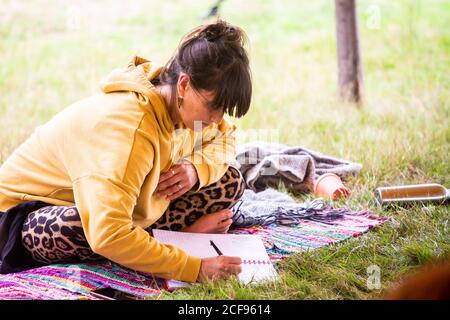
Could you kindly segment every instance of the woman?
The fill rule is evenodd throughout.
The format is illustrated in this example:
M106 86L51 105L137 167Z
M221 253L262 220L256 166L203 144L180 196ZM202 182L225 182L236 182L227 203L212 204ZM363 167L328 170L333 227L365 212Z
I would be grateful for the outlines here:
M141 57L135 56L126 67L115 70L102 82L102 93L79 101L63 110L34 132L0 167L0 225L0 249L3 267L2 272L16 271L31 266L58 262L89 261L106 258L132 269L151 273L164 278L191 282L227 278L240 272L240 258L223 256L205 259L192 256L172 245L163 245L150 235L151 228L160 228L190 232L225 233L231 225L232 212L228 209L242 196L245 186L239 171L227 164L235 157L235 127L224 118L224 113L237 117L245 115L249 108L252 90L248 57L244 48L245 34L241 29L223 21L198 27L184 37L176 53L163 68Z

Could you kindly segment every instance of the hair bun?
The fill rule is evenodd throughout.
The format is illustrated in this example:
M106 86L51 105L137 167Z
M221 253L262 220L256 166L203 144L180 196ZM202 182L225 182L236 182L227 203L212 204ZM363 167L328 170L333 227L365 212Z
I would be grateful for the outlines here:
M219 38L223 38L227 41L235 41L239 39L239 33L237 29L233 26L224 21L220 21L208 25L200 32L199 37L200 37L212 42Z
M215 30L205 30L201 32L200 36L211 42L217 39L221 34Z
M194 90L203 90L214 93L214 98L208 105L209 110L220 110L229 115L238 118L246 114L250 107L252 92L252 81L250 65L245 46L247 39L244 30L220 19L215 22L201 25L192 30L182 38L176 53L167 63L161 71L160 76L161 84L170 86L172 91L171 104L176 106L177 94L177 88L181 73L189 75L189 82Z

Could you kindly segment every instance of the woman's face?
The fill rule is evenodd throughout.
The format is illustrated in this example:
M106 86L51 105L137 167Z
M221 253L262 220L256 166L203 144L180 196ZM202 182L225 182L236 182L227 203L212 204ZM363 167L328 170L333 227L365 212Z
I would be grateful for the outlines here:
M189 77L183 73L180 76L178 84L178 95L183 97L182 107L178 109L180 116L186 127L198 132L213 123L219 124L223 117L224 113L222 109L213 110L207 106L214 98L214 92L210 92L203 90L194 90L189 82Z

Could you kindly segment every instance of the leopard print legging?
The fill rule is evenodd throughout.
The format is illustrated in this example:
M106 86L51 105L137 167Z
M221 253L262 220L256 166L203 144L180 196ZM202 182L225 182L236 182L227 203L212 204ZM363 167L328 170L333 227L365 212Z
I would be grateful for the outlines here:
M85 237L78 212L76 206L47 206L28 214L22 229L22 242L26 250L35 261L46 264L55 263L67 263L80 261L89 262L105 259L92 251ZM223 177L217 182L204 187L197 191L191 190L170 202L169 206L161 218L146 230L150 231L155 228L177 231L192 224L203 215L216 212L233 206L241 197L245 188L245 183L240 172L230 165Z

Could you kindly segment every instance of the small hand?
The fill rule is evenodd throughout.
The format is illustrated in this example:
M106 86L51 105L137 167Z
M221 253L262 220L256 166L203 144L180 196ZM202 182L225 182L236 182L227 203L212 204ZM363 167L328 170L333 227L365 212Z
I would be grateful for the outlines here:
M191 163L186 161L182 163L174 165L166 172L161 175L159 179L157 187L155 190L155 195L160 196L164 196L168 200L172 200L180 196L190 190L196 184L198 180L198 176L195 167Z

